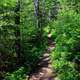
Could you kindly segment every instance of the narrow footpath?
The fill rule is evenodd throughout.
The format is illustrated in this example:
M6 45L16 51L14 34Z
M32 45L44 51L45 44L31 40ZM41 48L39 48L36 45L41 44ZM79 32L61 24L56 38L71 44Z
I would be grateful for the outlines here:
M54 42L49 38L48 41L49 46L47 50L40 59L40 62L38 64L38 69L37 67L36 71L33 71L35 72L31 74L29 80L57 80L56 77L57 76L55 71L52 66L51 58L51 54L50 54L54 48L55 46Z

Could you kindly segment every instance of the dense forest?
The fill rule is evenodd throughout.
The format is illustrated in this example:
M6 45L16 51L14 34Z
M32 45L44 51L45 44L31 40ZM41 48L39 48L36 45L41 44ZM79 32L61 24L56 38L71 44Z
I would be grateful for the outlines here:
M80 0L1 0L0 5L0 80L80 80ZM54 49L50 52L51 64L53 69L52 70L54 69L57 75L57 79L29 79L30 74L37 69L39 69L37 65L39 63L40 59L40 58L46 51L48 49L50 40L49 39L54 43ZM47 36L50 35L50 37Z

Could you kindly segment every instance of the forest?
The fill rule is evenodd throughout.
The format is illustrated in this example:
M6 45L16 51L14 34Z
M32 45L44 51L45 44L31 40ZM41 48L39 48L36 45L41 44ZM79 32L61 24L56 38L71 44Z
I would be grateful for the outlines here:
M0 3L0 80L80 80L80 0L1 0Z

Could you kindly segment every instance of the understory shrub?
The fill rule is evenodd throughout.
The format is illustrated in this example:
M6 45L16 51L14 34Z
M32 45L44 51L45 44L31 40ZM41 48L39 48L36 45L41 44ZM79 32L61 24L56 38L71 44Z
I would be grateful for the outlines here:
M24 67L22 67L12 73L6 73L5 79L3 80L24 80L28 78L28 75L27 77L26 72L29 72L27 70L29 69L25 70L27 69Z
M78 14L74 11L73 10L69 10L69 11L64 12L66 11L64 11L60 13L57 20L53 22L55 23L54 24L53 27L55 28L56 38L55 40L56 44L55 50L52 52L52 56L53 66L56 70L58 73L60 80L79 80L80 78L80 74L79 76L80 70L80 14Z

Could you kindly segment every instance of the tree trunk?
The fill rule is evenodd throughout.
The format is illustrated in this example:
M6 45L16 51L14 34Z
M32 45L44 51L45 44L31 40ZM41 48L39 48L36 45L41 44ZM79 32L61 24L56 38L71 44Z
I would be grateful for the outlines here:
M34 0L35 9L35 13L37 25L38 30L41 26L40 23L40 9L39 4L39 0Z
M16 27L15 34L16 39L15 42L15 47L17 58L17 62L19 65L20 61L20 55L21 51L20 47L21 49L20 40L20 0L18 0L15 10L15 15L16 13L15 18L15 23Z
M36 20L37 32L38 41L40 42L41 38L41 34L42 36L41 31L41 27L42 29L41 24L41 18L40 14L41 16L40 8L40 4L39 0L34 0L35 12Z

